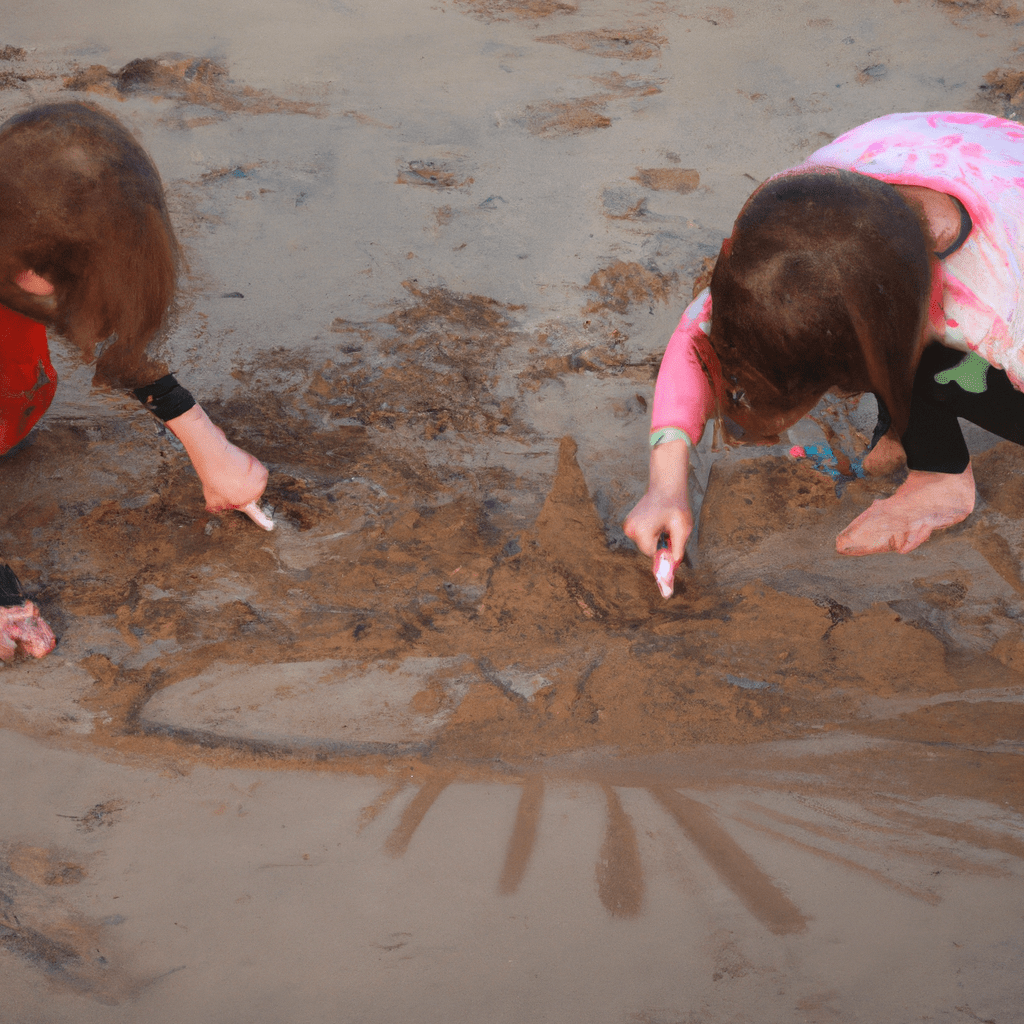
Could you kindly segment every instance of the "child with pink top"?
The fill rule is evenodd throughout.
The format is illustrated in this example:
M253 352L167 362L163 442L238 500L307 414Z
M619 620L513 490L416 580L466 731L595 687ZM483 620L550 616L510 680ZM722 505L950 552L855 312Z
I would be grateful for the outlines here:
M837 550L846 554L912 551L937 530L964 520L974 508L974 479L957 416L1024 445L1024 162L1024 128L1014 122L976 113L935 112L888 115L856 128L810 156L803 164L764 183L748 200L723 246L709 287L688 307L670 341L659 372L652 412L649 490L626 519L625 530L645 554L654 558L663 533L670 539L668 560L678 564L693 523L687 492L689 453L710 418L720 414L737 424L750 440L771 443L831 390L847 394L873 392L879 402L881 441L865 460L865 469L892 464L905 450L909 476L890 498L876 502L837 537Z

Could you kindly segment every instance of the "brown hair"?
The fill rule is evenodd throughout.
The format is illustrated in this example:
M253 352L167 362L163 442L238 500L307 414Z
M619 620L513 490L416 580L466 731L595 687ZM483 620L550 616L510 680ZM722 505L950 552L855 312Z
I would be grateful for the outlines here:
M112 337L97 359L94 382L131 387L154 381L167 370L148 356L147 347L163 326L175 293L179 264L179 251L169 219L159 174L146 153L118 121L94 106L78 103L57 103L34 106L0 125L0 303L58 329L91 361L100 343ZM53 296L31 296L14 283L14 277L29 268L55 285Z
M914 375L927 319L933 264L924 230L916 214L891 185L845 170L792 173L769 181L752 195L737 219L732 236L724 244L710 283L713 313L710 343L720 361L724 392L722 410L757 438L775 434L832 389L848 394L873 391L885 402L900 433L907 424Z

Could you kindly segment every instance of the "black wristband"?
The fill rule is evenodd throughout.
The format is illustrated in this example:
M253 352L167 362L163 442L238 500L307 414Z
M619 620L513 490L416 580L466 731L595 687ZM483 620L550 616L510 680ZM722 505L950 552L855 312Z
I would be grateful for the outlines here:
M173 374L168 374L153 383L133 390L135 397L151 412L164 422L174 419L191 409L196 403L190 392L179 384Z
M9 565L0 563L0 607L16 607L24 604L27 599L21 589L20 584L15 574Z

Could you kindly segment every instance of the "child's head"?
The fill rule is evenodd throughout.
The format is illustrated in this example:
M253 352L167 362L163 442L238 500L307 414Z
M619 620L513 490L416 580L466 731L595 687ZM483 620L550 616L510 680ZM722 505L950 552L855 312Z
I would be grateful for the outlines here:
M56 103L32 107L0 125L0 303L57 328L90 359L97 345L114 335L97 360L96 381L132 386L148 383L166 371L148 357L146 347L161 328L174 295L178 269L178 253L158 173L142 148L116 120L98 109L81 103ZM53 286L52 295L25 289L26 271L32 271Z
M756 440L771 438L808 411L830 388L845 393L876 392L886 402L898 430L905 426L931 291L931 257L919 219L892 186L852 172L823 169L819 172L800 172L772 179L753 194L737 218L732 235L724 244L711 280L713 312L710 342L721 363L724 412Z

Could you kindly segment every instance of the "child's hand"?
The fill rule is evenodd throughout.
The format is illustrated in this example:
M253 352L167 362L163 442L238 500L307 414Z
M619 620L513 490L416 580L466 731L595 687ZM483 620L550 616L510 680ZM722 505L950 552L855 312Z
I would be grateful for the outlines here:
M10 661L16 656L19 646L24 654L40 659L55 648L56 638L47 624L42 618L33 602L27 600L22 604L11 607L0 607L0 661Z
M259 521L250 509L262 494L266 486L268 471L256 458L229 442L222 431L212 423L199 405L195 405L184 414L168 421L167 425L183 444L201 481L207 509L213 513L233 509L242 510L264 528L272 528Z
M679 440L659 445L651 450L650 477L648 491L627 517L624 524L625 532L645 555L654 559L658 543L663 533L669 536L671 559L675 564L682 561L687 540L693 528L693 518L688 499L689 452L685 441Z
M670 556L674 564L682 561L686 543L693 528L693 516L684 495L682 505L677 497L670 497L651 488L627 516L624 525L625 533L634 541L641 552L651 558L655 557L659 540L663 533L668 535Z

